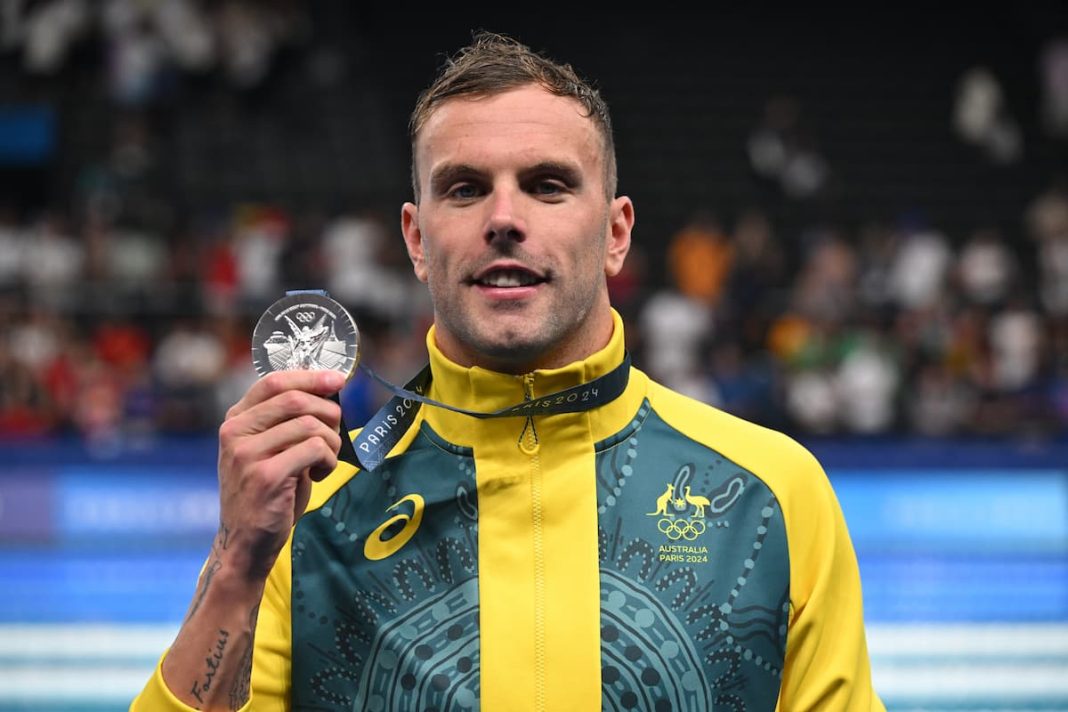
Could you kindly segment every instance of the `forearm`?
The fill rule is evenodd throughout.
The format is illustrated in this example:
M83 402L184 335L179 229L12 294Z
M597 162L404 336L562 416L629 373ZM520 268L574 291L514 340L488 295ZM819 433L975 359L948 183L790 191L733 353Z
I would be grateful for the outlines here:
M198 582L197 591L186 618L162 665L163 678L171 692L185 704L200 710L236 710L241 708L249 697L255 629L264 582L257 577L249 578L246 569L227 557L224 548L224 538L221 533Z

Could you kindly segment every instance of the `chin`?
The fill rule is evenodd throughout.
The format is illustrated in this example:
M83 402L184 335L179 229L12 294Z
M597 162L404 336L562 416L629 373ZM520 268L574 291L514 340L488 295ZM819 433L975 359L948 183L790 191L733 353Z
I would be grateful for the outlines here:
M491 369L509 373L524 373L539 367L553 349L553 345L540 340L533 339L525 334L505 333L475 339L469 342Z

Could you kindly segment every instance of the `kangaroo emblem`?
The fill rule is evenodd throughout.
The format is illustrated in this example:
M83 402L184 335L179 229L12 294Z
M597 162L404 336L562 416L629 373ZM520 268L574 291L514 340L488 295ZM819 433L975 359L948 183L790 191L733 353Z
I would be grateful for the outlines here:
M674 485L671 484L667 484L667 488L663 494L657 498L656 504L657 508L653 513L647 513L648 516L668 515L667 509L672 500L672 496L674 492Z
M690 494L691 487L686 485L684 493L684 500L695 507L693 517L698 518L702 518L705 516L704 509L710 505L710 501L704 496Z

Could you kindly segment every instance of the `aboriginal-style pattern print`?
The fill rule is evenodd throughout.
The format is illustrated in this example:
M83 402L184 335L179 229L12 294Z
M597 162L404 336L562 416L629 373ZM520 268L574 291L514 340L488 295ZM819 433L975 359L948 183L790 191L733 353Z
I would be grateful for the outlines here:
M785 649L789 602L789 574L785 530L778 502L763 482L739 466L669 427L646 403L626 431L600 445L597 462L598 496L603 710L700 711L706 710L773 711L778 695Z
M372 472L359 472L323 506L300 519L293 538L293 674L292 701L294 710L471 710L479 708L479 619L477 561L477 504L473 460L469 451L451 447L424 429L403 458L388 461Z
M625 430L597 445L596 464L600 576L602 709L609 710L773 712L780 688L789 606L789 567L782 511L768 487L755 475L669 426L646 402ZM480 668L476 485L472 453L444 441L424 425L405 455L352 478L322 507L302 517L293 536L293 662L292 703L294 710L475 710L480 706Z

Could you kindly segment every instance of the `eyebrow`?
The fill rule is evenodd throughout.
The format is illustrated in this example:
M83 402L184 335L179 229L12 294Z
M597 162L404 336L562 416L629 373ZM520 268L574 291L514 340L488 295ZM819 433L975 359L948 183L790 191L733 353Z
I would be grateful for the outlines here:
M524 181L544 175L550 175L557 177L570 187L576 187L582 185L582 172L578 167L570 163L554 161L544 161L520 171L520 180Z
M434 170L430 177L430 183L431 193L435 195L441 195L457 181L463 179L480 178L484 176L484 172L468 164L445 164Z

